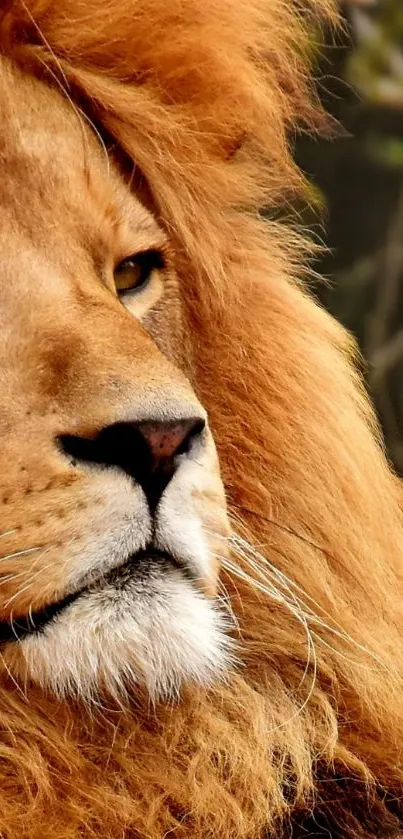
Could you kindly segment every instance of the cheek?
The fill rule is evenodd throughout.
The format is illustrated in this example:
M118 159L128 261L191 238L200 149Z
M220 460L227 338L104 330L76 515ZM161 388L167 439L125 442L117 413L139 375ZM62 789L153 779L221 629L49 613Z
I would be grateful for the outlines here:
M182 304L176 280L166 281L163 294L155 305L147 311L141 319L142 324L162 353L186 373L191 368L188 337L186 331Z
M85 578L104 573L114 564L144 548L150 538L150 517L142 491L123 474L117 472L98 474L94 472L87 476L62 473L30 485L29 495L16 490L10 500L10 517L8 530L3 529L0 541L0 619L9 620L11 615L22 615L31 610L36 613L45 606L63 598L68 592L80 585Z

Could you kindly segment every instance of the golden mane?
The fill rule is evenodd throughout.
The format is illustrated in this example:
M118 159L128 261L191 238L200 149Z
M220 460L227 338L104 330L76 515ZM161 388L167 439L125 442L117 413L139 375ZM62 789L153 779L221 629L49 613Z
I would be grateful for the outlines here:
M399 484L386 463L373 414L353 366L354 348L346 333L314 303L295 278L304 246L290 228L258 218L259 207L273 208L300 184L301 178L292 161L286 133L297 124L316 127L323 118L307 77L306 56L309 16L330 16L332 2L311 0L304 16L298 3L267 0L12 0L0 11L0 52L60 89L144 175L156 213L175 244L189 321L194 384L209 412L219 450L234 528L233 557L222 576L239 623L243 666L226 683L206 692L189 688L178 707L142 708L88 715L82 709L29 693L29 704L11 683L0 688L1 759L0 832L7 839L139 838L246 839L313 834L336 837L393 836L403 827L403 765L401 739L403 700L402 528Z

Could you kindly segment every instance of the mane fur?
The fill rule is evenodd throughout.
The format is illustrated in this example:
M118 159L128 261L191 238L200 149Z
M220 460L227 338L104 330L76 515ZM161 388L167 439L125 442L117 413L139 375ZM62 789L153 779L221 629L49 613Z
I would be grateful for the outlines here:
M0 689L0 832L5 839L119 839L161 839L170 836L198 839L241 839L309 835L344 837L398 836L403 827L402 789L403 651L401 487L385 460L376 423L357 372L354 343L312 300L299 281L306 245L288 226L260 219L256 211L286 202L303 181L291 159L287 137L297 125L317 128L324 119L309 83L306 58L310 20L332 17L332 3L322 0L301 4L280 0L12 0L0 11L0 52L57 87L94 123L103 136L145 180L155 212L175 243L189 326L194 384L208 409L219 450L234 530L232 559L224 565L222 583L239 625L238 644L242 666L224 683L206 692L189 687L178 706L150 708L139 696L132 708L95 707L88 710L23 690L8 679Z

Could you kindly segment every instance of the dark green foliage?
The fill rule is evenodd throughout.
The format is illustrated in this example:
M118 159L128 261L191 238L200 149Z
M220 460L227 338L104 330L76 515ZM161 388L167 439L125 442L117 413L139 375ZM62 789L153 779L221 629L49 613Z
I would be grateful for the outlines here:
M330 32L325 55L318 70L319 89L326 106L344 128L331 142L301 138L297 145L297 159L314 186L314 194L319 194L318 211L305 209L304 218L330 249L323 257L317 269L331 280L328 286L318 286L317 293L327 307L357 336L367 363L367 380L382 422L388 449L398 471L403 472L403 0L384 0L378 3L356 5L352 3L345 7L346 27L336 38Z

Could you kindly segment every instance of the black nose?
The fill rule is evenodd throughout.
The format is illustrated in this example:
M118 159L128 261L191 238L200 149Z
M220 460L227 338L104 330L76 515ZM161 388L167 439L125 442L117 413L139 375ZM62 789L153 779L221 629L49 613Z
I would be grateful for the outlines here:
M179 463L179 455L187 455L196 439L200 437L205 427L204 419L192 417L169 421L150 420L133 423L118 423L105 427L93 438L69 435L62 435L59 440L65 453L76 461L95 463L105 466L112 466L120 468L140 484L144 491L151 509L154 512L164 490L175 473Z

